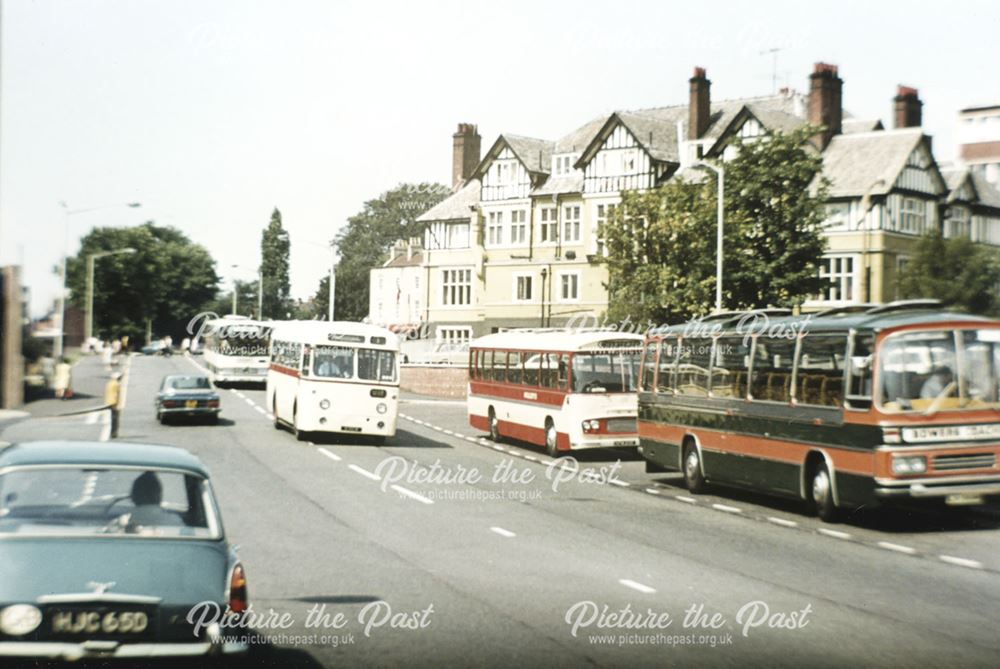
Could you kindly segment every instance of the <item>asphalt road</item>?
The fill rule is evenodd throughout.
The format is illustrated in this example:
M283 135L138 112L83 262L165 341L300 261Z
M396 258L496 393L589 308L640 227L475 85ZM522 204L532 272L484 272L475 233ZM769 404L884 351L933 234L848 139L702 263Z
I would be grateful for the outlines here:
M832 527L801 515L795 504L724 490L695 498L686 494L671 476L645 475L642 464L624 453L584 454L579 472L557 468L536 448L488 443L466 425L461 404L404 398L399 433L384 446L332 438L299 443L290 433L273 429L260 389L223 390L221 423L161 426L155 421L151 399L163 374L195 370L192 359L133 359L119 440L175 444L190 449L211 468L229 539L241 546L255 612L289 614L291 625L281 630L260 623L256 631L271 642L254 648L249 665L264 666L803 666L996 666L1000 659L997 613L1000 609L1000 524L992 510L946 514L935 511L868 512ZM340 627L316 627L319 614Z

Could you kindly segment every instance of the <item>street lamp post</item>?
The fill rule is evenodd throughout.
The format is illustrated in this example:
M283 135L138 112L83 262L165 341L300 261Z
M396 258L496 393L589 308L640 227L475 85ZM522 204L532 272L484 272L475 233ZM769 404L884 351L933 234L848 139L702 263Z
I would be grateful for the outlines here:
M232 314L235 315L238 313L237 310L238 302L237 298L238 288L238 284L234 271L233 280L233 285L232 308ZM235 270L240 266L233 263L232 268Z
M85 336L84 343L88 342L93 336L94 314L94 309L95 261L100 258L113 255L126 254L132 254L136 253L136 249L129 247L117 250L94 253L87 256L87 299L85 317Z
M58 333L53 346L53 355L57 360L63 356L64 348L65 301L68 253L69 253L70 216L124 206L131 208L141 208L141 202L134 202L72 210L70 210L64 200L60 204L65 211L66 218L63 255L60 270L60 278L61 284L57 299L57 329Z
M716 281L716 293L715 308L716 312L722 312L723 262L723 241L724 219L724 169L721 165L715 165L705 162L701 162L694 165L695 168L706 168L715 172L718 176L717 203L717 258Z
M336 239L330 239L331 257L330 271L328 289L328 321L333 323L335 312L335 277L336 255Z

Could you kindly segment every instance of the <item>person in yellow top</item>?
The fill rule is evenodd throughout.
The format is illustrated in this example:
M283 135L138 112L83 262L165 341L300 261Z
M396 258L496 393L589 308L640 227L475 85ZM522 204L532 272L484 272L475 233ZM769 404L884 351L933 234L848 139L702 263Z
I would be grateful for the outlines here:
M121 387L120 380L121 374L115 371L111 376L105 387L105 394L104 398L106 407L111 411L111 438L117 438L119 425L120 413Z

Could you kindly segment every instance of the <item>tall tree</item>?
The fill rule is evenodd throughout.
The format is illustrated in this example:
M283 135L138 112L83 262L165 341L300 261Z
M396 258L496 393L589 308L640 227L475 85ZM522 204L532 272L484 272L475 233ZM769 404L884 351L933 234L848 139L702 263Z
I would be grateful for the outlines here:
M215 270L215 262L205 248L193 242L177 229L148 222L142 225L126 228L96 228L81 240L81 250L67 265L67 285L71 292L71 302L82 308L86 308L87 257L92 254L129 248L137 250L134 254L105 256L95 262L94 298L95 336L106 338L128 335L135 341L143 341L148 320L155 335L181 337L188 322L200 312L215 295L219 280Z
M263 286L263 316L268 318L285 319L292 308L290 296L289 262L290 252L290 241L287 231L283 228L280 210L274 208L268 227L262 232L261 247Z
M235 280L235 286L237 297L237 314L245 316L258 316L258 281L243 281ZM233 290L233 285L227 286L223 285L216 295L214 299L205 309L220 315L232 314Z
M997 292L997 287L1000 283L1000 255L995 249L976 243L965 237L945 238L937 231L932 231L919 239L915 252L899 276L900 296L906 299L917 298L932 298L941 300L945 305L959 308L970 313L993 315L1000 315L1000 297Z
M774 133L765 140L743 144L735 158L725 164L723 259L723 306L727 309L749 309L770 306L795 306L819 290L818 265L825 247L820 228L824 215L825 184L818 178L822 165L821 158L805 146L815 128L805 128L788 134ZM653 323L675 322L712 311L715 293L717 176L713 173L700 184L673 179L660 188L642 193L626 193L604 231L608 248L610 302L607 316L615 320L626 318Z
M423 225L415 221L420 215L451 194L451 189L439 184L403 184L364 203L362 210L348 219L348 225L335 237L340 258L335 271L335 317L339 320L360 320L369 314L369 273L372 268L379 266L386 260L390 246L400 238L422 237ZM326 318L328 276L321 279L314 302L314 316Z

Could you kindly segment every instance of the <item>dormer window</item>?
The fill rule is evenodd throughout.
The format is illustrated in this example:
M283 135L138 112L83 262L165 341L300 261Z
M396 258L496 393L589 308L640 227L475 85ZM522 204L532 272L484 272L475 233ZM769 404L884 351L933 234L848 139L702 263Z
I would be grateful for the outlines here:
M579 158L579 154L565 154L553 156L553 162L552 171L554 175L559 176L571 174L574 170L574 163Z

